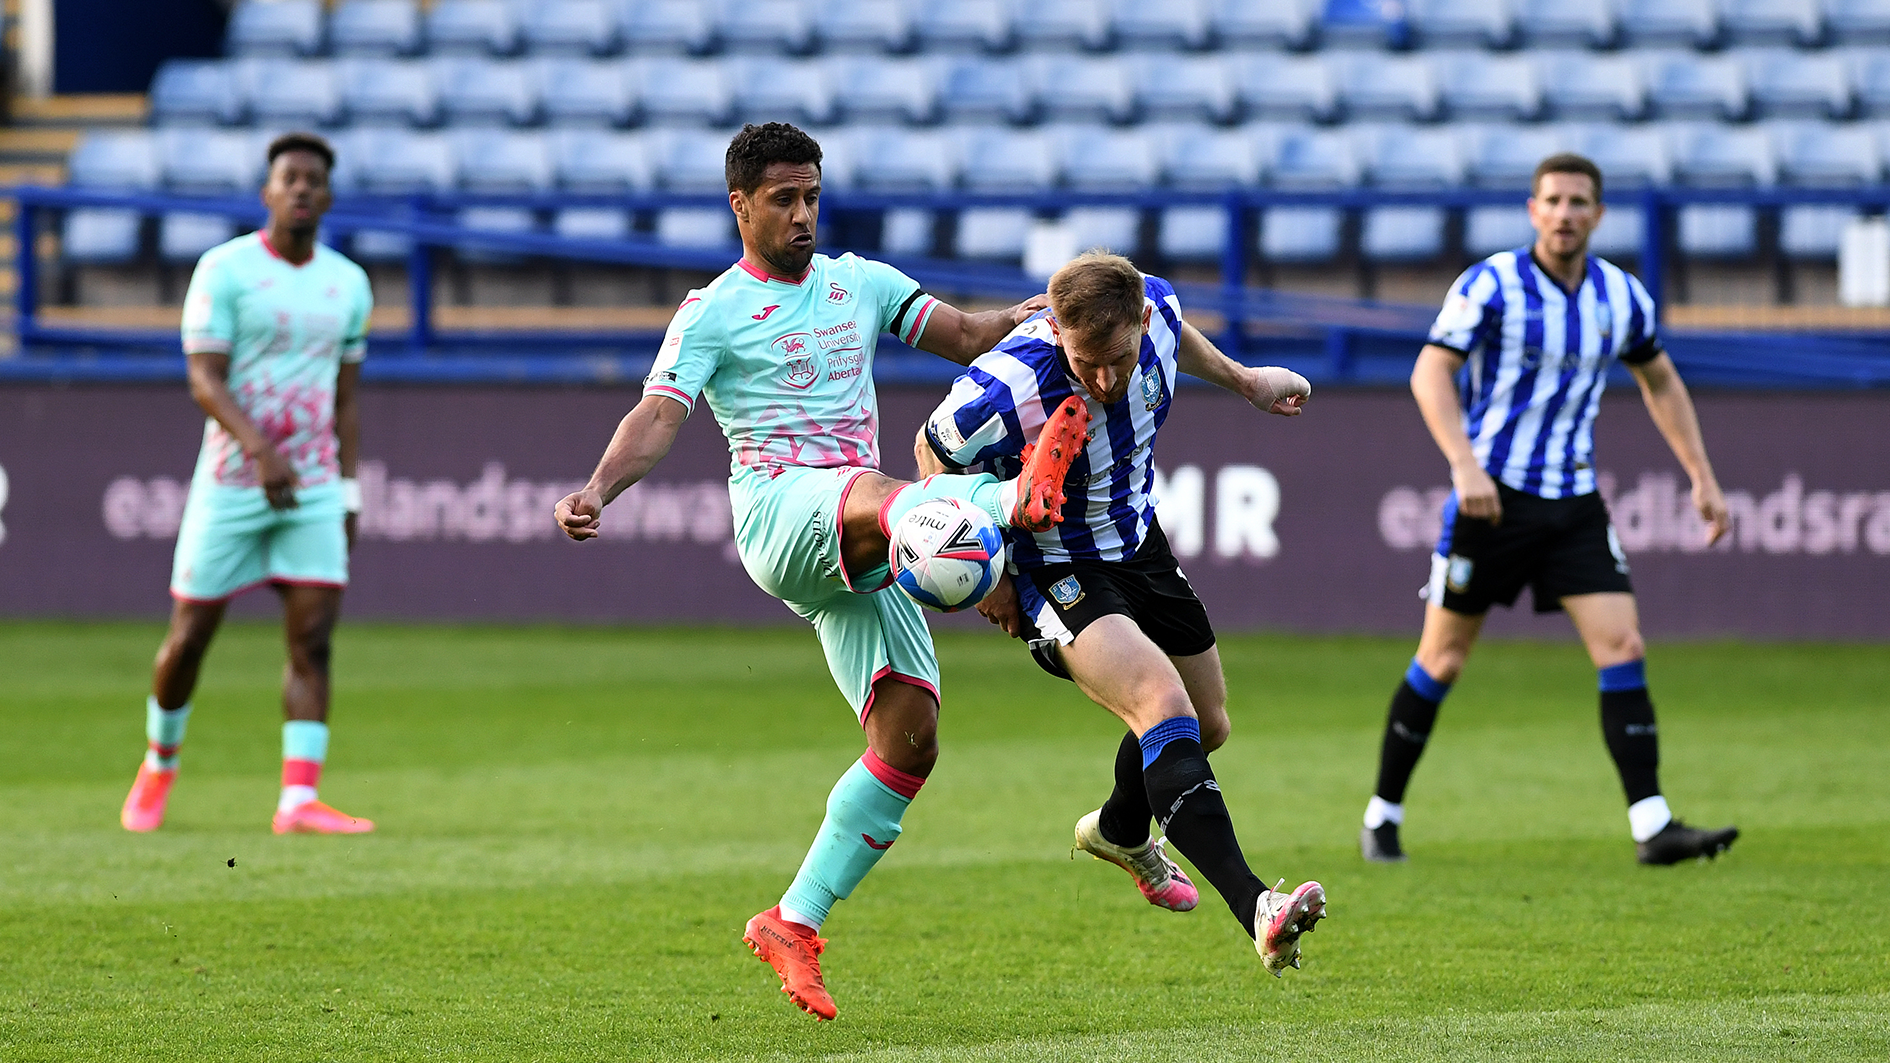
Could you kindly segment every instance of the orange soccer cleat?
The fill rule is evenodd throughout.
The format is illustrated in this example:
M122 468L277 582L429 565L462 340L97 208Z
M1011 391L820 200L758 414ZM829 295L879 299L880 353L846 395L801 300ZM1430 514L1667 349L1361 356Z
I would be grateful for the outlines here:
M753 916L746 925L743 940L759 958L770 964L782 981L782 990L794 1004L818 1020L833 1020L837 1014L837 1006L825 988L818 960L827 942L812 931L782 919L777 906Z
M148 764L142 764L121 811L121 823L125 829L136 832L148 832L156 830L163 821L169 792L178 774L175 769L165 770L152 767Z
M1062 520L1061 510L1065 500L1063 485L1071 467L1086 445L1090 415L1082 400L1072 396L1064 401L1045 423L1036 442L1024 450L1024 468L1019 475L1018 501L1012 517L1012 525L1034 532L1046 531Z
M370 820L349 816L319 801L308 801L287 811L278 811L273 818L272 827L276 834L301 833L332 834L350 834L371 832L375 824Z

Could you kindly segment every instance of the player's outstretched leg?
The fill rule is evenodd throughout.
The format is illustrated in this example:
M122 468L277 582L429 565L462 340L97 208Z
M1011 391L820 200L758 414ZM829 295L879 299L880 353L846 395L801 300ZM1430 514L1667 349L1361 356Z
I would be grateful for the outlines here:
M1082 817L1075 826L1075 847L1120 867L1131 875L1142 895L1153 905L1179 912L1191 911L1198 903L1198 889L1179 866L1165 854L1165 839L1153 837L1149 831L1151 816L1143 775L1142 752L1138 738L1130 731L1119 746L1115 764L1115 787L1103 807Z
M997 524L1035 532L1047 530L1062 520L1063 482L1085 445L1090 417L1086 404L1073 397L1066 399L1044 424L1036 443L1024 450L1024 466L1016 480L1000 481L988 474L973 476L949 475L934 476L895 489L880 507L878 517L881 534L890 537L891 529L914 506L931 498L952 497L983 508Z

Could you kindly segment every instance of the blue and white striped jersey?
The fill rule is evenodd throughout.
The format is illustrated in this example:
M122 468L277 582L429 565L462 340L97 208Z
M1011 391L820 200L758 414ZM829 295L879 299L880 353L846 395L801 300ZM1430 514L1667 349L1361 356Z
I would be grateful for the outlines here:
M1652 299L1638 280L1611 263L1589 255L1586 276L1578 291L1568 292L1535 262L1530 247L1497 253L1468 269L1457 282L1430 330L1428 342L1462 352L1467 359L1460 385L1465 427L1480 463L1492 477L1514 489L1545 498L1571 497L1595 492L1593 428L1607 373L1614 360L1639 365L1661 354Z
M1154 310L1125 398L1107 406L1092 398L1070 371L1052 336L1047 311L1033 316L967 369L925 425L925 436L933 450L948 467L961 469L980 464L1008 479L1021 469L1020 450L1037 439L1046 418L1072 394L1086 401L1091 418L1089 442L1065 481L1064 521L1044 533L1009 532L1013 560L1021 567L1071 560L1125 561L1134 555L1149 530L1155 512L1153 446L1172 399L1181 326L1179 303L1170 283L1145 274L1145 300Z

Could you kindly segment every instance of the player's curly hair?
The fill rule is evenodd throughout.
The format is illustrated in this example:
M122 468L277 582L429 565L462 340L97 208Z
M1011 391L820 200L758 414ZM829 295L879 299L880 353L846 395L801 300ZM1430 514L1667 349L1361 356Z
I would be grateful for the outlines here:
M1585 156L1570 152L1549 155L1539 163L1532 176L1531 191L1533 195L1543 176L1552 173L1583 174L1592 179L1596 201L1601 201L1603 186L1602 174L1597 164Z
M331 145L323 138L314 134L305 132L290 132L277 137L269 144L266 154L268 164L272 167L275 160L281 155L291 151L307 151L323 159L326 169L332 172L335 162L335 154Z
M1144 277L1127 258L1102 250L1091 250L1080 255L1057 271L1050 279L1047 292L1059 326L1082 337L1105 337L1122 328L1140 323L1145 303Z
M804 164L813 163L818 169L822 160L822 150L814 138L794 125L777 121L763 124L746 124L730 143L725 158L725 177L729 191L753 192L760 184L768 167L774 163Z

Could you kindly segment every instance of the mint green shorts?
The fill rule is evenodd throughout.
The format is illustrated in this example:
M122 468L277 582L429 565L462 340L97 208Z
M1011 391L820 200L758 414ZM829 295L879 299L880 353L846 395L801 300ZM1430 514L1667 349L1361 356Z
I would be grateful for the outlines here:
M868 470L855 467L824 468L775 466L739 469L731 476L730 489L736 527L736 546L745 569L757 585L814 625L836 685L862 722L871 710L874 683L885 677L919 686L938 698L938 668L932 640L920 607L891 584L889 571L882 565L852 586L843 568L840 541L842 505L854 481Z
M182 601L219 602L265 582L345 587L348 581L348 552L344 523L346 517L338 481L296 489L297 507L281 510L270 508L262 488L192 481L180 525L170 587L172 596Z

